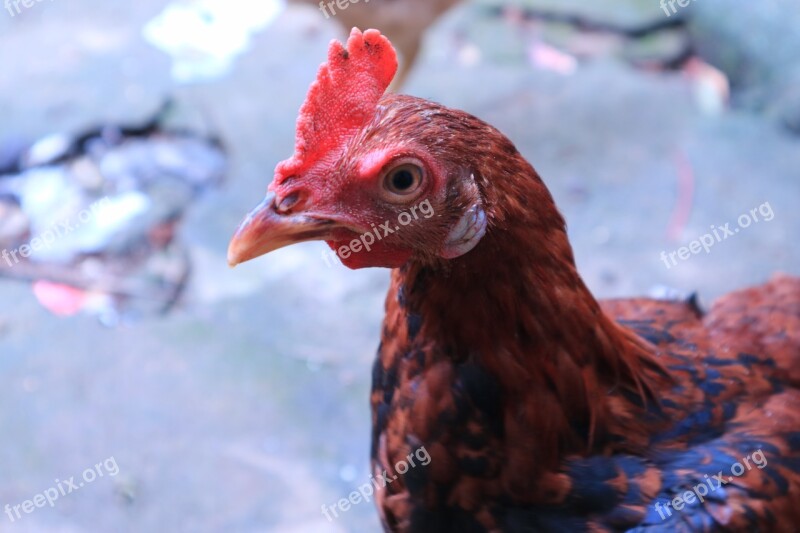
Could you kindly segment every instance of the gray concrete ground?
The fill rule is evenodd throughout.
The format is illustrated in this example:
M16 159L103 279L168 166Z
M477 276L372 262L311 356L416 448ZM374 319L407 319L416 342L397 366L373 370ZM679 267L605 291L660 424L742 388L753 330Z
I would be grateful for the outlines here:
M325 266L318 243L294 247L230 271L225 264L226 241L244 213L261 198L276 162L292 153L295 113L337 27L313 10L292 9L255 37L252 49L240 58L229 75L209 83L178 87L170 78L170 58L141 39L140 28L163 8L163 1L108 2L70 1L40 2L14 18L1 14L0 136L34 136L110 119L136 119L152 110L167 92L211 115L230 147L232 162L229 182L194 205L180 231L191 252L195 272L186 298L177 312L119 329L105 329L89 317L57 318L42 310L27 285L0 279L0 429L0 505L16 505L113 456L119 469L14 522L0 513L0 531L23 532L307 532L374 531L379 527L372 504L361 504L329 523L320 511L367 480L369 368L377 341L388 272ZM799 274L800 139L766 118L745 110L713 116L699 111L691 79L682 73L637 70L613 57L585 62L570 76L530 66L525 54L497 48L496 37L523 47L526 38L500 20L479 20L483 12L463 6L436 25L405 91L471 111L508 133L548 183L567 219L580 268L592 289L601 297L645 294L658 285L699 292L704 303L730 290L764 281L776 270ZM660 256L767 202L775 218L752 225L705 252L667 269ZM668 224L676 203L679 161L687 161L694 174L694 197L687 224L676 241L667 238ZM477 60L461 61L465 34L481 53Z

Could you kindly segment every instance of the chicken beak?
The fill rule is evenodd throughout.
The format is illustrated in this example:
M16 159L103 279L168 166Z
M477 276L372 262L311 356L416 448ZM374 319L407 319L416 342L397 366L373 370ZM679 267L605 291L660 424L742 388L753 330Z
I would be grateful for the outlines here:
M335 226L333 221L325 219L312 217L301 213L297 214L282 214L277 211L275 205L275 196L274 192L269 192L262 202L250 212L240 225L230 242L227 256L228 262L231 267L292 244L312 240L324 240Z

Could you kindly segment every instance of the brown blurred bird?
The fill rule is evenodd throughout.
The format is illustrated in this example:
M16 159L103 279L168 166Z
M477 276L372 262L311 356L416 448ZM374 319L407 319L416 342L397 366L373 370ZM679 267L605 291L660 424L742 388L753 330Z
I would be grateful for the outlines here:
M229 246L229 262L233 265L297 242L324 239L348 267L393 267L380 348L372 376L372 462L375 480L383 479L375 494L385 530L405 532L798 531L800 509L800 279L781 275L763 286L728 294L703 315L693 301L620 300L597 303L577 272L563 219L540 177L503 134L473 116L418 98L384 93L397 67L390 41L375 31L353 31L346 47L334 41L301 110L294 156L278 165L266 198L244 221ZM409 467L407 460L424 447L430 464Z
M347 33L352 27L367 28L376 28L389 38L400 53L400 66L391 88L400 88L405 81L418 56L426 30L443 14L462 0L347 0L338 2L331 0L290 0L290 3L310 5L321 11L326 18L337 21Z

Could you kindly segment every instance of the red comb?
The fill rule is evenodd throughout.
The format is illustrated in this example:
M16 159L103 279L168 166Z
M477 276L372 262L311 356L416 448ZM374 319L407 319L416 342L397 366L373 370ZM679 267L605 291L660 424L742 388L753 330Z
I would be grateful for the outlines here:
M295 150L292 157L278 164L275 174L275 181L278 185L287 177L301 173L320 158L341 148L351 136L365 126L373 117L379 100L391 82L397 69L396 53L389 40L377 30L362 31L353 27L345 49L340 42L333 40L329 47L327 62L320 67L316 79L310 87L297 121Z

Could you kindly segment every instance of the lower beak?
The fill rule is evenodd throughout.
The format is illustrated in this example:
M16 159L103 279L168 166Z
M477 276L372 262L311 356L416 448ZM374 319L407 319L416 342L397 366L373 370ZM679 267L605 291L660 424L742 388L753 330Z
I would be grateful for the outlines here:
M275 193L269 192L265 198L256 208L251 211L240 225L230 242L227 256L229 265L232 267L283 247L296 243L313 240L325 240L336 226L334 222L326 219L316 218L302 214L290 214L284 215L277 212L275 208Z

